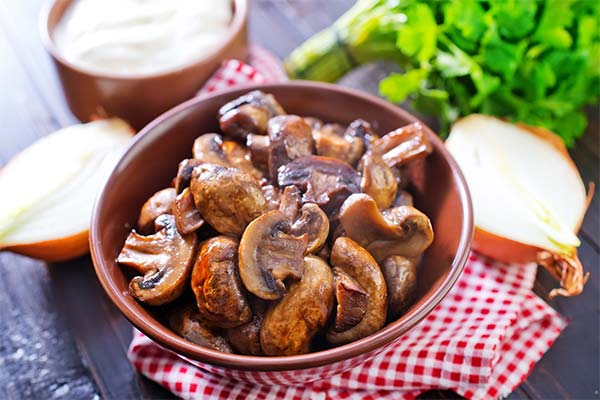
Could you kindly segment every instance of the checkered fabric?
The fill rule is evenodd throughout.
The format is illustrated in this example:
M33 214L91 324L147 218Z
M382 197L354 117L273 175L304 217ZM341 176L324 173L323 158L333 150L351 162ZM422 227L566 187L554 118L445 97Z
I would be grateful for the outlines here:
M129 358L138 371L182 398L223 399L412 399L422 392L432 389L451 389L468 399L491 399L506 396L527 377L533 367L566 325L566 321L531 291L536 273L536 265L506 265L472 253L463 273L450 293L425 319L395 342L385 346L379 354L359 357L347 361L301 371L303 384L298 384L298 374L231 370L185 359L153 342L136 330L129 351ZM213 91L243 83L280 81L284 76L275 59L263 50L254 48L253 52L255 63L258 56L263 65L261 70L235 60L226 61L203 90Z

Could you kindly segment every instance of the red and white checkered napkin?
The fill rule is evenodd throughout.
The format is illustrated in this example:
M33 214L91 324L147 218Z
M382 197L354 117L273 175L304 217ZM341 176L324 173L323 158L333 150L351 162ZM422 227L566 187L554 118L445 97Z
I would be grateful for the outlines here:
M129 357L138 371L182 398L239 399L251 398L320 399L412 399L424 391L432 389L451 389L470 399L487 399L506 396L527 377L534 365L551 345L566 325L564 319L531 291L536 273L536 265L505 265L472 253L463 273L450 293L423 321L378 355L338 375L321 380L296 386L285 382L285 377L253 376L253 372L229 373L225 379L215 367L197 362L191 363L153 342L136 330L129 351ZM259 69L234 60L225 62L223 66L207 84L205 91L212 91L243 83L281 80L283 75L275 62L268 61L271 56L263 50L254 50L253 55L271 67ZM252 385L248 380L269 383Z

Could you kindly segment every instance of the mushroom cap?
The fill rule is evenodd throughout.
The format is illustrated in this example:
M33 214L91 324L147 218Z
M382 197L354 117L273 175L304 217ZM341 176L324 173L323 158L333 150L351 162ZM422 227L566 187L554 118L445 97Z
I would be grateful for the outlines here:
M169 316L169 324L174 331L188 341L207 348L227 353L233 353L232 349L224 338L216 334L206 323L191 305L186 305L174 309Z
M373 144L379 137L377 133L373 130L372 125L368 122L362 119L357 119L348 125L344 133L344 136L354 137L358 137L363 141L365 150L369 150Z
M238 241L234 238L226 236L218 236L207 240L202 243L191 275L191 286L196 298L199 313L210 325L223 328L234 327L248 322L252 318L252 313L243 291L238 272Z
M175 179L175 189L177 194L180 194L185 188L189 187L192 175L194 168L204 163L197 159L185 159L179 163L178 167L178 171L177 175Z
M254 178L234 168L230 168L209 164L202 164L194 169L190 186L196 205L202 216L213 228L222 234L234 235L239 237L250 222L265 212L267 208L265 197L260 187Z
M366 154L362 160L362 173L361 186L362 192L371 196L375 201L379 209L382 210L389 208L393 203L396 196L398 186L395 175L390 167L385 163L381 157L371 154Z
M143 205L138 218L137 225L139 232L146 234L154 233L154 222L156 218L163 214L172 214L173 210L173 206L176 195L175 189L171 188L165 188L152 195Z
M388 295L388 316L390 320L394 320L400 317L405 310L411 305L414 300L417 286L416 263L413 259L400 256L390 256L383 260L381 267L386 283Z
M387 293L386 284L382 273L377 263L367 251L352 240L346 237L340 237L335 242L332 248L330 260L331 264L351 277L367 293L367 301L365 313L361 320L354 326L342 332L336 332L333 328L328 331L326 337L329 342L334 345L346 344L365 337L377 331L384 325L387 314Z
M264 319L261 331L261 346L265 354L271 356L285 356L301 354L309 352L312 339L316 333L326 325L332 310L333 302L333 275L328 264L318 257L312 256L304 257L305 272L301 280L290 285L289 291L280 301L271 303Z
M309 156L295 160L279 169L278 182L280 187L295 185L304 192L303 201L316 203L329 215L337 211L340 206L349 195L360 191L358 173L348 164L335 158L318 156Z
M300 279L304 271L304 263L303 258L307 244L307 235L296 236L291 233L291 224L287 217L278 210L273 210L261 216L250 223L241 238L239 249L239 270L242 281L247 290L260 298L267 300L274 300L282 297L287 289L283 281L288 278Z
M291 231L294 235L298 236L306 234L308 243L305 254L315 254L323 247L327 240L329 233L330 224L327 216L323 210L315 203L305 203L300 210L300 217L293 222Z
M252 163L249 150L232 141L223 140L220 135L213 133L207 133L197 138L194 143L193 148L194 159L200 160L202 162L227 167L236 168L245 173L249 174L259 182L263 175Z
M392 255L401 255L407 257L416 257L422 254L433 241L433 231L429 218L417 209L409 206L403 206L386 210L381 213L378 209L375 200L367 194L354 194L345 201L340 211L340 221L347 236L366 248L378 262Z
M118 263L132 267L144 275L134 277L131 281L129 287L130 294L138 300L149 305L161 305L169 303L179 297L182 293L190 273L197 243L196 234L182 236L177 229L173 215L164 214L157 219L159 225L164 227L151 236L142 236L133 231L129 235L117 259Z
M355 165L362 155L364 153L365 147L364 143L360 137L347 135L339 136L336 132L329 129L313 130L313 133L317 155L336 158L341 160L351 165Z

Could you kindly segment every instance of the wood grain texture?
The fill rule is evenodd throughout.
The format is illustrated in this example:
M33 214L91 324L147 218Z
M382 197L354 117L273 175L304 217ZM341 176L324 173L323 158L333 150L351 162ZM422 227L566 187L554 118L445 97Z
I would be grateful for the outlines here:
M171 394L158 385L136 374L126 358L126 350L131 337L131 326L106 297L95 277L89 256L71 262L49 266L23 257L2 253L0 257L0 399L41 398L171 398ZM0 165L37 138L75 121L65 104L55 72L40 42L37 29L37 18L43 0L0 0L0 76L5 78L0 80ZM570 325L536 367L527 381L511 394L510 399L537 399L560 398L588 399L599 398L600 378L599 320L600 316L600 242L600 200L597 193L582 226L580 257L592 276L582 296L571 299L555 299L549 303L570 320ZM282 58L306 38L327 26L352 4L353 0L253 0L250 29L251 39ZM587 133L571 152L584 180L599 182L600 122L598 106L587 109L591 120ZM341 80L340 84L376 94L378 81L396 67L388 62L359 67ZM544 299L555 283L544 270L539 270L535 290ZM430 399L457 398L451 391L431 391L420 397Z

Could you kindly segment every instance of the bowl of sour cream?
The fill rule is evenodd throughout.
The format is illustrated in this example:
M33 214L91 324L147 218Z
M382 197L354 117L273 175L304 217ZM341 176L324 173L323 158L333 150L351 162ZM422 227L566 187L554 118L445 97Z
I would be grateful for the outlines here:
M40 24L43 41L56 66L68 105L77 118L87 122L97 116L119 116L139 129L165 111L194 96L223 60L231 58L244 59L247 53L248 0L55 0L50 2L42 13Z

